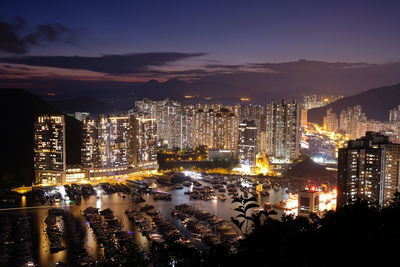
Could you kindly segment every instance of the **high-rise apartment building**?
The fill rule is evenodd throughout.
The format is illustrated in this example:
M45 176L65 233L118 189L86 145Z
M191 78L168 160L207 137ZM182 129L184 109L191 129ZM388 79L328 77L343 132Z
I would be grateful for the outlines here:
M257 123L253 120L245 120L239 124L239 132L238 153L239 165L256 166L257 144Z
M153 162L157 161L157 129L156 120L150 114L142 113L135 113L132 119L133 125L133 156L132 154L134 164L139 164L147 162Z
M339 125L339 121L337 116L336 113L333 112L332 108L329 108L326 113L326 114L323 118L324 129L328 130L326 131L336 132L338 129Z
M134 111L136 112L147 113L150 117L155 118L157 126L157 134L160 144L165 145L170 149L179 147L180 148L182 147L181 132L181 106L178 102L168 99L160 101L156 101L145 99L140 101L136 101Z
M263 151L263 147L262 138L265 138L265 130L266 132L265 123L265 116L264 107L260 105L253 105L249 104L251 105L239 105L235 106L239 116L239 122L250 121L254 121L257 127L257 139L256 137L257 143L257 152L260 153L265 153L265 148Z
M194 118L195 110L194 106L190 105L186 106L182 106L180 120L180 145L179 147L183 149L187 149L194 148L193 141L193 136Z
M400 154L400 144L391 143L388 137L374 132L367 132L365 136L359 139L349 141L347 147L339 149L338 168L338 207L342 206L348 203L354 202L358 198L377 203L381 206L386 205L394 197L394 193L399 190Z
M400 122L400 104L398 107L391 109L390 108L389 115L389 121L392 122Z
M162 101L158 101L156 109L156 113L157 133L159 139L166 144L168 148L173 149L171 148L176 148L181 146L180 134L181 126L180 124L181 120L181 107L178 102L167 99Z
M100 167L121 166L125 166L132 163L132 132L131 117L127 115L112 115L108 116L102 115L98 117L98 140L100 163Z
M235 151L237 150L238 134L238 125L239 121L237 116L228 108L222 108L218 110L210 109L196 109L193 120L192 137L192 143L193 147L205 145L209 148L216 149L221 149Z
M266 124L268 155L273 158L274 161L289 162L295 159L299 156L300 141L299 132L300 125L299 110L299 106L295 100L291 103L287 103L283 101L279 103L272 102L266 106Z
M357 122L366 120L366 115L362 111L362 107L359 105L357 105L353 107L348 107L340 113L339 120L339 129L343 131L348 134L354 138L357 136L357 130L356 126Z
M189 149L204 145L211 149L237 151L238 133L238 126L240 113L240 109L235 109L234 107L211 103L181 106L178 102L166 99L161 101L142 100L135 102L134 112L148 113L156 119L157 133L160 145L165 145L170 149L176 148ZM262 106L252 106L247 111L246 116L254 117L259 121L262 119Z
M82 123L82 137L81 158L81 162L84 167L89 168L93 168L100 167L100 162L99 145L98 140L99 142L98 133L98 121L90 118L86 118Z
M261 123L262 118L263 120L264 115L264 111L263 106L259 105L253 105L249 104L251 105L238 105L239 114L239 118L240 122L253 120L260 129Z
M42 115L37 118L34 125L34 158L35 180L40 183L57 184L62 184L65 180L66 160L66 151L65 120L63 115Z
M338 96L334 95L322 95L310 94L306 94L304 95L303 96L303 107L308 110L314 108L325 106L342 98L344 97L341 95Z
M86 168L90 168L125 167L137 165L143 165L143 163L155 164L157 157L157 129L156 120L150 113L134 112L129 115L101 115L96 119L87 118L83 123L82 154L82 165Z
M303 107L303 108L300 109L300 121L301 121L300 123L301 127L306 127L308 124L308 110Z

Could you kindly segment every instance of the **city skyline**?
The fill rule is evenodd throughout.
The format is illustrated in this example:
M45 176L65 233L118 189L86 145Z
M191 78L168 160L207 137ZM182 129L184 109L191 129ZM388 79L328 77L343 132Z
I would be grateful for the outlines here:
M141 266L145 267L230 266L397 266L398 252L392 241L400 235L400 38L400 2L393 0L319 1L315 0L251 1L228 0L180 1L97 1L3 0L0 15L0 266Z

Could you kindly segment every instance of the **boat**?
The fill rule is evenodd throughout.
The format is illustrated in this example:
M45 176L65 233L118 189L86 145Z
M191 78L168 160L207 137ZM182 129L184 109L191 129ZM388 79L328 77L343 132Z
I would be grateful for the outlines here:
M223 201L227 200L226 199L226 196L223 194L219 194L217 195L218 199L219 199Z
M285 209L286 207L286 202L282 201L278 203L273 205L274 208L281 209Z
M189 181L184 181L182 184L183 186L188 187L192 185L193 184Z
M183 185L181 184L177 184L173 186L173 190L178 190L183 189Z
M266 210L270 210L272 207L271 202L268 201L264 203L264 209Z
M229 224L225 223L223 223L221 224L216 227L219 231L227 231L232 230L232 228Z
M145 198L144 200L141 196L134 196L136 197L132 197L133 202L138 203L145 202Z
M265 196L269 196L271 194L267 191L265 190L263 191L262 191L261 195Z

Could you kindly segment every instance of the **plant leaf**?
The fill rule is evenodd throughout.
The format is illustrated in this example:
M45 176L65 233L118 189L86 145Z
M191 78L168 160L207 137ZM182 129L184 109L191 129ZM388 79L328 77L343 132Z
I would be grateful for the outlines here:
M239 208L235 208L234 210L240 212L244 214L245 212L246 211L242 208L238 207Z
M249 198L248 198L244 200L244 204L245 204L249 202L257 202L257 199L255 197L251 197Z
M242 201L238 198L234 198L231 203L236 203L234 202L242 203Z
M245 207L245 211L246 213L249 209L254 208L258 208L259 206L259 205L254 203L250 203L246 205Z
M232 217L231 218L232 223L233 223L239 228L241 228L239 220L235 219L236 218Z

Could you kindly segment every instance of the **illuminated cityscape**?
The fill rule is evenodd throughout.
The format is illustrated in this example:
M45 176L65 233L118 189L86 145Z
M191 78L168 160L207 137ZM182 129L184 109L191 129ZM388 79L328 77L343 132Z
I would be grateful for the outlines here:
M310 94L306 94L304 95L303 96L303 105L306 110L326 106L331 103L341 99L343 98L343 95L336 96L334 95L322 95Z
M397 247L393 243L400 234L400 68L399 54L400 2L392 0L316 1L179 1L78 1L49 1L3 0L0 15L0 152L0 267L59 267L70 266L113 267L136 266L142 267L329 266L399 266Z

